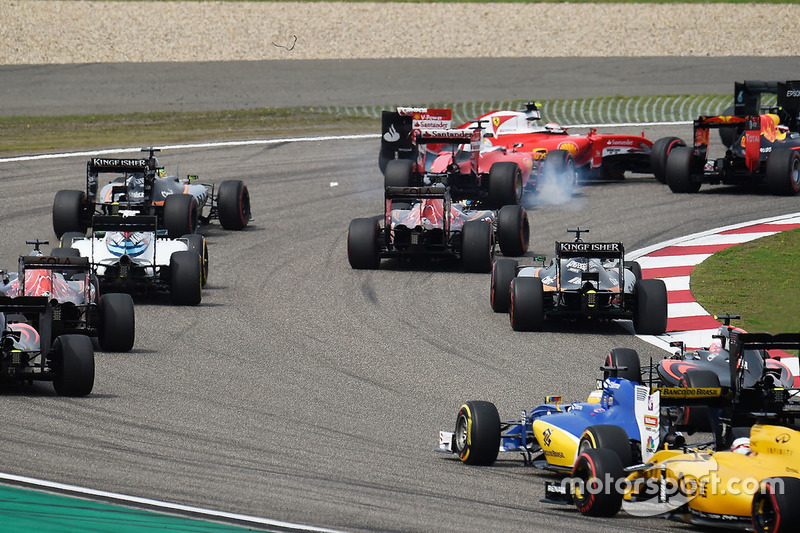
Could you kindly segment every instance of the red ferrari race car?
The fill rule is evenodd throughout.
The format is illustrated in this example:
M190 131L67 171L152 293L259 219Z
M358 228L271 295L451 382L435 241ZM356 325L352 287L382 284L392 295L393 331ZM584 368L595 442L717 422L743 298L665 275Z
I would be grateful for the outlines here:
M484 209L475 209L472 202L454 203L451 199L451 188L439 184L423 187L385 187L385 201L384 224L381 228L376 218L358 218L351 221L347 235L347 250L349 263L353 269L378 269L382 258L410 259L414 257L440 258L453 257L460 259L467 272L487 272L491 270L496 243L505 256L521 256L527 251L530 231L526 210L520 205L505 205L497 212Z
M625 172L651 173L650 157L652 142L642 135L612 134L598 134L594 128L586 135L569 134L565 128L553 123L539 125L541 114L536 103L527 103L525 111L494 111L458 127L458 129L479 132L481 154L496 154L489 157L508 157L514 154L532 157L531 167L523 184L530 190L535 190L545 184L554 185L554 189L571 195L578 178L585 179L593 178L622 179ZM402 165L420 181L430 169L425 163L425 152L433 150L436 157L443 144L435 144L422 151L419 140L428 127L450 128L450 110L435 110L423 108L398 108L395 112L383 111L383 131L379 164L385 175L389 166ZM405 163L393 163L397 159Z
M764 109L759 107L759 97L762 92L771 92L771 87L750 87L754 82L736 83L737 103L734 107L734 115L702 116L696 119L693 126L693 147L682 146L683 142L678 139L672 139L673 145L666 157L664 170L666 182L674 193L697 193L703 183L742 185L766 184L768 190L774 195L792 195L800 193L800 80L796 81L774 82L777 95L777 106ZM718 129L726 149L723 157L712 157L710 151L710 129Z

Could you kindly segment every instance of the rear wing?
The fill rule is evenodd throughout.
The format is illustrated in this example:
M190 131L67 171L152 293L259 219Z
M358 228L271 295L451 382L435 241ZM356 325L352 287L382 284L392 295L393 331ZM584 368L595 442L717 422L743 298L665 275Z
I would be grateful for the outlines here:
M555 251L557 258L586 257L605 259L618 259L622 260L624 257L624 248L622 243L618 242L556 242Z
M62 271L67 270L84 270L88 268L89 264L88 258L82 257L62 257L40 256L20 256L19 263L20 271L30 268L41 269L49 269Z
M394 111L384 110L382 114L381 144L379 162L380 168L383 173L387 161L395 159L407 159L415 161L418 159L418 149L415 136L419 132L429 130L446 130L451 128L452 111L448 109L431 109L423 107L397 107Z
M158 218L154 215L137 215L129 216L107 215L95 215L92 220L92 229L93 233L104 232L147 232L158 233Z
M439 187L430 186L426 187L385 187L385 204L384 227L387 233L391 231L392 225L392 201L399 201L411 202L428 199L439 199L443 200L443 215L444 213L443 228L445 233L449 233L451 224L451 209L452 201L449 187Z
M49 306L49 298L45 296L20 296L16 297L0 296L0 312L8 314L18 314L41 313L45 313Z
M97 174L102 173L142 173L151 168L148 164L149 160L145 158L113 159L109 158L91 158L87 164L87 173Z

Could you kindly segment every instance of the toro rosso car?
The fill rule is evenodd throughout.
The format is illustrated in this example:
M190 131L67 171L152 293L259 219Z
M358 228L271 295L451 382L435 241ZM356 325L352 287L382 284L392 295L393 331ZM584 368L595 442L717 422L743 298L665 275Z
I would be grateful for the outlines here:
M197 176L190 175L185 179L167 175L154 155L159 149L143 148L143 152L149 152L148 158L115 159L109 158L92 158L87 164L86 191L66 190L58 191L54 199L52 218L54 232L59 237L68 232L84 233L91 224L93 214L114 214L121 209L137 211L141 214L158 216L159 226L166 230L171 237L176 238L196 231L198 223L206 223L217 218L224 229L242 230L250 220L250 202L248 189L243 182L236 180L223 181L219 186L197 183ZM116 174L115 179L101 188L99 184L100 174Z
M411 187L386 187L383 228L375 218L359 218L351 221L347 236L347 250L349 263L355 269L377 269L382 258L394 258L410 259L415 257L438 258L454 257L461 260L467 272L488 272L491 268L497 242L503 255L516 256L523 255L527 249L530 231L526 210L518 205L505 205L497 212L473 208L472 202L456 203L452 201L450 187L439 186Z
M531 154L491 146L483 142L484 129L478 128L471 130L451 128L451 110L401 107L394 111L383 111L384 130L379 161L386 187L416 187L434 184L440 184L450 188L452 198L457 201L466 200L480 203L484 208L497 209L505 205L519 205L525 188L528 184L534 161Z
M475 465L493 465L501 451L521 454L525 463L541 468L559 471L571 471L577 457L587 448L606 448L614 451L626 466L648 460L662 443L666 445L682 444L682 436L672 430L668 420L662 417L660 391L616 375L618 371L626 371L627 367L615 366L629 354L626 349L614 349L608 354L604 368L606 377L598 389L591 394L587 401L562 404L560 397L547 397L546 402L529 411L522 411L521 419L501 421L494 403L482 401L465 402L459 409L454 432L440 430L438 451L457 454L463 463Z
M641 334L662 334L666 331L667 317L667 291L663 281L656 279L642 279L641 268L637 263L624 261L624 246L618 242L584 242L579 236L588 230L578 228L567 230L577 235L572 242L556 242L555 255L549 266L520 266L516 260L502 259L495 261L492 269L490 302L494 312L510 312L511 327L517 331L532 331L542 329L545 319L563 318L576 319L620 319L633 320L635 330Z
M747 387L747 353L764 353L770 349L800 349L800 334L749 334L732 332L729 365L729 387L702 387L693 390L709 392L709 397L717 390L718 406L725 406L726 416L718 420L727 438L684 450L661 450L642 463L627 467L616 454L607 450L583 450L573 468L574 485L547 489L548 499L574 502L583 514L612 517L621 507L630 514L641 515L665 514L671 518L702 526L716 526L774 532L796 531L800 524L796 496L800 486L800 473L794 454L800 452L800 433L789 428L800 416L799 390L785 388L761 361L762 375L752 386ZM607 481L605 490L584 490L593 478ZM703 450L711 444L716 446L716 453Z
M85 396L92 392L95 372L93 347L89 338L84 335L67 334L55 336L52 328L54 308L48 296L0 296L0 382L29 383L36 381L51 381L57 394L69 396Z
M38 247L46 242L38 241L28 241L37 247L31 255L20 257L18 272L0 271L0 294L13 298L34 296L46 298L51 311L50 326L53 336L68 334L81 334L97 338L102 350L124 352L132 350L135 336L135 321L133 301L129 295L112 293L101 296L97 279L92 273L88 259L60 253L66 250L56 249L55 255L43 256Z
M103 291L134 293L145 293L151 291L169 292L173 305L198 305L202 298L202 288L208 277L208 254L205 238L198 234L189 234L172 239L165 230L159 230L157 217L153 215L138 215L123 210L122 215L95 215L92 224L92 235L88 238L76 233L67 233L62 238L62 247L75 249L81 257L88 259Z
M666 158L665 171L666 181L672 191L678 193L696 193L703 183L720 184L765 184L770 192L777 195L793 195L800 192L800 81L776 82L777 107L766 109L752 109L757 101L748 90L746 83L736 83L737 97L733 115L713 116L701 116L694 121L693 145L689 147L677 145L670 149ZM735 135L733 142L728 146L723 157L712 158L709 149L711 129L721 129L728 135Z

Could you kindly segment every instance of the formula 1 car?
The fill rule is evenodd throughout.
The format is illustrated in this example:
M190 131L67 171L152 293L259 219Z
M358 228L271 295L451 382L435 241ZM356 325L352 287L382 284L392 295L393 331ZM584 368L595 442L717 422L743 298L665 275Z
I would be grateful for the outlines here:
M198 234L189 234L172 239L165 230L159 230L157 217L153 215L139 215L129 211L123 211L118 215L94 215L92 223L92 236L87 238L78 233L66 233L62 238L62 247L75 249L81 257L88 259L103 291L132 293L137 294L152 291L169 292L172 303L176 305L198 305L202 298L202 287L206 282L208 274L208 253L205 238Z
M451 128L451 110L443 109L411 108L398 107L396 111L383 111L384 133L382 137L379 161L386 187L417 187L439 184L449 187L454 201L468 200L476 202L489 209L498 209L505 205L519 205L525 188L528 184L534 161L531 154L492 146L482 142L484 130L477 128L471 130Z
M527 250L530 231L526 210L518 205L505 205L496 213L490 210L474 209L472 202L452 203L450 187L439 186L411 187L399 187L389 186L385 188L385 207L383 228L375 218L359 218L351 221L347 236L347 249L349 264L356 269L373 269L379 267L381 259L395 257L403 258L422 257L436 258L453 257L459 258L467 272L488 272L491 268L497 242L503 255L514 256L523 255Z
M725 431L716 433L714 441L679 450L661 450L640 464L628 467L613 453L603 450L583 450L575 463L572 474L577 485L546 488L547 500L574 503L583 514L598 516L613 516L622 507L631 514L666 514L672 518L699 525L748 528L751 518L756 531L795 531L800 525L800 515L794 498L800 487L800 480L790 481L786 479L800 477L793 453L800 451L800 433L789 428L800 416L800 390L785 388L762 361L762 375L752 386L747 386L747 354L758 353L765 357L769 349L800 350L800 334L750 334L732 331L730 336L729 387L703 387L690 390L707 392L710 404L726 405L727 415L718 421ZM593 478L607 482L605 489L584 490ZM788 484L789 491L781 492L775 490L778 482ZM746 429L751 426L749 442L742 442ZM716 447L716 453L700 451L712 445ZM732 486L749 478L752 484ZM734 452L749 448L746 457Z
M119 209L134 210L141 214L158 216L159 227L165 228L172 239L195 232L199 222L206 223L217 218L224 229L240 230L246 227L251 217L249 191L242 181L234 180L225 180L217 187L207 184L195 183L197 176L191 175L184 179L167 175L154 155L159 149L143 147L142 152L149 152L148 158L127 159L93 158L87 162L86 191L66 190L58 191L54 199L52 218L54 232L59 237L68 232L84 233L91 224L93 214L115 214ZM117 174L116 178L98 191L100 175L107 173Z
M27 241L36 247L30 255L20 257L18 272L0 271L0 294L9 297L45 297L52 311L51 329L53 337L68 334L81 334L97 338L100 346L104 351L126 352L132 349L135 336L135 323L134 306L130 295L113 293L100 295L98 281L92 273L88 259L59 253L65 251L56 249L56 255L44 256L38 247L47 241Z
M608 448L614 451L626 466L648 460L660 445L682 444L682 436L671 429L668 420L662 417L660 391L616 375L628 369L620 363L626 361L630 350L615 348L609 353L603 368L607 376L586 401L563 405L560 397L548 396L545 403L528 411L522 411L521 419L500 421L496 407L491 402L473 401L464 403L459 409L454 432L440 431L438 451L457 454L463 463L488 466L495 462L499 452L521 453L524 463L540 468L564 472L571 471L577 457L587 448Z
M576 234L573 242L556 242L555 255L549 266L520 266L516 260L502 259L495 261L492 270L490 301L494 312L510 312L511 327L517 331L532 331L542 329L545 318L585 319L589 318L612 319L632 319L636 331L641 334L659 335L665 333L667 322L667 291L663 280L643 278L638 263L624 261L624 246L618 242L584 242L580 237L587 229L576 228L567 230Z
M57 394L69 396L85 396L91 393L94 383L95 367L92 343L87 336L70 334L54 336L52 326L54 308L47 296L20 296L16 297L0 296L0 381L23 383L35 381L52 381Z
M748 88L746 83L735 83L736 95L751 94L746 97L738 97L734 116L701 116L694 121L693 147L673 146L666 157L665 170L666 182L674 193L696 193L703 183L720 184L765 184L770 192L777 195L793 195L800 192L800 81L776 82L777 106L766 110L753 109L755 100ZM709 148L709 133L710 129L722 129L725 133L722 137L737 135L726 151L724 157L710 159Z

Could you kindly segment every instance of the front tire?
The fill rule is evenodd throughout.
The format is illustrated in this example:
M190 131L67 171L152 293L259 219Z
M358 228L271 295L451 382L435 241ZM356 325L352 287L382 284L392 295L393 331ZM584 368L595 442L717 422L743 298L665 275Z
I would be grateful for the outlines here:
M217 196L217 212L220 223L223 228L229 230L241 230L245 228L249 222L251 217L250 198L247 186L241 180L226 180L221 183L218 189Z
M56 393L63 396L72 396L76 397L89 395L93 389L95 370L94 353L91 340L83 335L61 335L55 340L51 354L51 358L55 371L56 376L53 382Z
M500 420L496 407L491 402L481 401L470 401L463 404L459 409L456 424L454 449L463 463L472 465L489 466L496 462L501 439Z
M102 296L99 304L101 321L98 341L102 350L109 352L128 352L133 348L135 337L135 315L133 298L127 293L109 293Z
M197 305L201 302L202 296L202 270L201 259L198 253L193 251L179 251L172 254L170 258L170 296L173 305Z
M510 259L499 259L494 261L491 276L490 303L494 312L501 313L505 313L509 311L511 299L511 282L516 277L518 261Z
M364 218L360 218L351 220L346 238L347 248L347 254L349 263L353 269L377 269L380 264L380 258L378 248L378 235L379 229L377 220Z
M544 318L544 291L541 279L530 277L515 277L510 284L510 321L513 331L537 331L542 329Z
M769 191L773 194L787 196L796 195L800 190L800 153L796 150L781 149L776 150L769 154L766 165L766 180Z
M69 232L81 233L85 235L88 225L86 222L88 207L88 201L85 192L74 190L62 190L57 192L54 201L52 211L52 221L54 233L59 237Z
M667 328L667 292L665 282L659 279L646 279L637 281L634 289L636 304L633 314L633 322L635 331L639 334L646 335L660 335L665 333Z
M604 370L604 379L612 377L625 379L634 383L641 383L641 364L639 356L636 350L624 348L614 348L607 354L604 362L604 366L618 368L615 370ZM625 367L624 370L619 367Z
M492 267L492 262L494 258L494 253L493 230L491 222L484 220L472 220L464 223L462 230L462 245L461 256L464 268L466 272L482 273L490 272Z
M178 238L182 235L195 233L197 228L199 217L199 210L197 202L193 196L186 194L174 194L167 196L164 202L163 215L163 221L164 227L167 231L170 238Z
M623 495L616 490L614 482L624 476L623 466L618 456L613 450L601 449L587 449L579 455L572 472L572 476L577 479L577 486L573 495L574 502L581 513L588 516L605 517L612 517L621 509ZM611 480L611 486L607 486L606 482Z
M683 426L688 426L695 431L708 432L713 430L707 406L687 406L677 408L677 424ZM720 381L718 376L714 371L705 369L690 369L685 372L679 381L678 386L682 388L720 388Z
M488 192L488 201L491 209L498 209L506 205L520 205L523 192L523 182L522 171L516 163L512 162L499 162L493 164L490 169L489 175Z
M800 529L800 508L797 495L800 494L800 479L793 477L771 477L761 481L759 490L754 494L751 511L753 530L757 533L786 533L795 532Z
M500 250L505 256L522 256L527 251L530 238L530 227L526 211L522 206L516 205L505 205L500 209L497 219L497 237Z
M674 193L695 193L699 191L701 186L701 182L693 177L694 164L694 153L692 148L686 147L674 147L667 157L665 168L666 180L670 190Z
M667 180L666 175L666 164L669 153L676 147L685 147L686 145L682 139L675 137L665 137L655 141L652 146L650 156L650 161L651 171L656 179L662 184L666 184Z
M623 467L633 464L633 455L629 437L624 429L618 426L610 425L594 425L586 428L579 439L578 455L589 449L605 449L613 451L619 458Z

